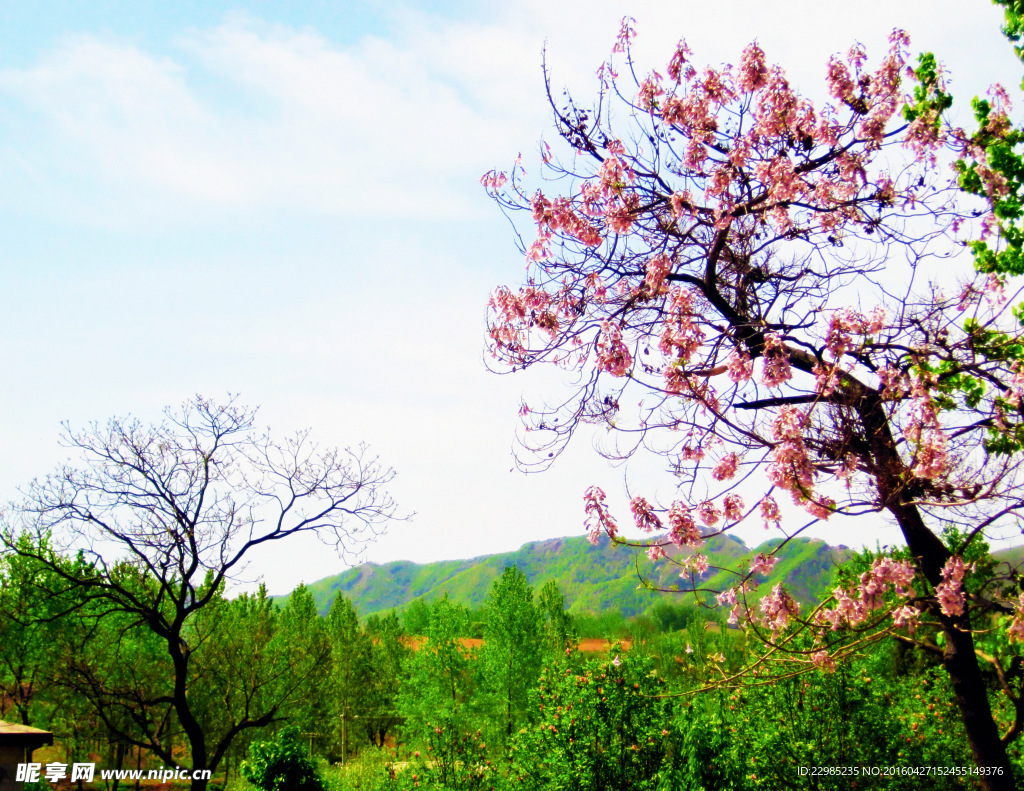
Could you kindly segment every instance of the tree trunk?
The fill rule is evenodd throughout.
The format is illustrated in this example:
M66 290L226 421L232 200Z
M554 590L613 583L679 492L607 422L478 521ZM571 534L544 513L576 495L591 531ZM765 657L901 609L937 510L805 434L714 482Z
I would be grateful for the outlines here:
M951 683L974 760L978 767L999 773L980 777L979 781L986 791L1009 791L1016 789L1006 749L993 717L984 680L976 653L968 615L949 617L936 612L942 624L946 642L943 663ZM927 526L917 505L911 502L906 483L909 473L899 456L894 438L880 398L877 393L869 391L862 398L858 409L871 451L873 471L881 503L895 518L919 568L933 588L942 582L942 569L952 554L937 535Z

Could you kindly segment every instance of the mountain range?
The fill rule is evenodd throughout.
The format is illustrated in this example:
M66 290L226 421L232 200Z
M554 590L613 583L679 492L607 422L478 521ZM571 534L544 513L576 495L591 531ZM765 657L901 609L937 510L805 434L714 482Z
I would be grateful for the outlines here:
M536 591L553 579L564 595L570 612L602 613L613 609L627 616L639 614L673 596L673 591L691 589L689 579L679 577L679 567L664 560L653 564L642 550L617 545L604 536L593 546L585 536L572 536L527 543L515 551L471 558L421 564L405 561L366 563L307 585L321 613L325 614L339 591L349 598L361 617L402 607L419 598L431 601L446 594L459 603L475 608L485 604L493 583L509 565L518 567ZM790 540L777 554L778 562L770 575L761 579L764 590L784 580L789 593L803 605L820 599L832 590L832 568L853 554L847 547L834 547L818 539L798 538ZM731 584L729 573L714 566L745 568L751 557L777 549L782 539L771 540L752 548L734 536L714 536L701 549L713 565L701 580L706 587L720 589ZM287 596L274 598L283 605Z

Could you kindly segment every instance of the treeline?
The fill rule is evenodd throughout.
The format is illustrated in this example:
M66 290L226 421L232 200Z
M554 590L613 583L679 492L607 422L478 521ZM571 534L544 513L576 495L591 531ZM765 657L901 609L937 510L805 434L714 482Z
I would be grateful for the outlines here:
M973 788L972 762L939 657L891 640L866 644L859 655L830 672L772 675L772 649L703 616L706 611L667 600L639 618L571 616L553 582L535 593L519 570L509 567L493 586L485 608L472 611L445 597L360 621L349 600L339 594L326 617L318 615L311 593L301 585L280 608L262 590L228 599L218 590L182 631L190 666L185 694L210 747L206 768L216 769L215 784L243 787L238 765L290 739L292 753L310 750L322 763L317 782L336 789L474 789L849 788L851 777L820 774L845 765L858 773L856 788L921 788L921 775L885 773L882 767L943 767L927 779L928 788ZM23 556L0 557L0 668L5 718L54 730L70 761L99 759L104 767L194 766L174 705L172 656L147 623L90 596ZM582 637L621 639L607 655L589 656L575 649ZM128 566L119 571L145 596L147 576ZM729 686L731 676L754 661L755 669L740 689Z

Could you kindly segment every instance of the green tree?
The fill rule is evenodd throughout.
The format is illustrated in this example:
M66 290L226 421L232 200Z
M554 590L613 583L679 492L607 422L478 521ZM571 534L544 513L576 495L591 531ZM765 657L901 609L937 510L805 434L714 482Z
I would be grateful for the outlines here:
M408 634L412 636L421 636L428 633L430 626L431 608L423 598L417 598L407 605L402 615L403 626Z
M473 696L477 692L473 651L463 644L462 639L469 626L469 614L466 608L453 602L446 595L431 605L427 641L414 652L408 663L408 674L398 699L399 710L407 720L409 732L426 743L439 781L443 786L460 787L474 782L475 772L467 757L476 754L475 745L480 742Z
M387 736L401 721L397 707L397 699L400 692L404 669L411 650L406 642L405 635L398 617L393 611L382 617L367 619L366 631L369 637L370 654L363 682L362 703L360 722L369 742L378 748L384 748Z
M542 628L540 614L533 601L533 592L522 572L515 566L505 568L500 578L495 581L487 603L483 646L481 654L483 682L492 703L492 710L500 711L500 717L495 717L499 736L505 744L528 716L528 691L536 684L541 666Z
M304 584L300 584L291 594L280 614L275 639L279 644L279 652L285 660L277 690L278 699L289 701L284 710L288 724L298 726L303 734L312 734L313 744L326 744L330 735L331 718L335 710L331 703L331 689L334 652L328 626L318 612L312 594Z
M364 691L369 675L368 667L372 645L368 637L361 631L356 613L349 599L338 591L327 617L327 630L332 648L331 656L330 697L332 704L332 728L334 740L343 759L353 738L353 726L365 709Z
M4 717L3 705L8 702L14 707L18 719L25 725L38 724L41 715L40 692L52 684L53 671L62 658L58 649L64 622L63 616L77 609L80 603L76 588L64 582L45 564L23 554L9 553L0 556L0 718ZM60 562L53 554L45 540L37 547L29 545L30 537L24 536L20 539L26 552L40 552L49 556L53 562Z
M565 606L565 597L554 580L549 580L541 589L539 595L539 609L543 619L543 633L548 646L556 652L562 652L575 644L576 638L569 615Z

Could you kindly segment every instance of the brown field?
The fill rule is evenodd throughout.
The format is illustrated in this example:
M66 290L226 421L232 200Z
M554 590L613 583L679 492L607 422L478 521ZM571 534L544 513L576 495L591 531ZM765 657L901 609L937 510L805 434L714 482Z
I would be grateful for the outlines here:
M613 645L617 644L624 650L630 650L631 640L611 641L606 639L588 638L581 641L577 646L577 650L583 653L600 653L609 651ZM470 650L478 649L483 645L484 641L478 638L460 638L460 641L465 649ZM427 637L416 636L405 638L406 644L414 650L419 650L427 641Z

